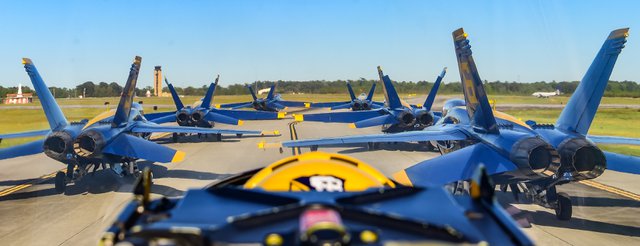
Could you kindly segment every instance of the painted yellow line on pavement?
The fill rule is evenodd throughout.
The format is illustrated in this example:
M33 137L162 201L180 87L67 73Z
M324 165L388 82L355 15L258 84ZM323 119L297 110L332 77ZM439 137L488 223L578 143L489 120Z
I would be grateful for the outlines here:
M45 175L28 182L5 189L1 191L0 192L0 197L5 196L30 187L32 186L43 182L54 177L57 173L59 171L57 171L50 174ZM66 173L66 169L67 168L59 170L65 173Z
M582 180L584 181L579 181L579 183L595 188L606 191L625 197L629 198L636 201L640 201L640 195L617 188L594 181L590 180Z

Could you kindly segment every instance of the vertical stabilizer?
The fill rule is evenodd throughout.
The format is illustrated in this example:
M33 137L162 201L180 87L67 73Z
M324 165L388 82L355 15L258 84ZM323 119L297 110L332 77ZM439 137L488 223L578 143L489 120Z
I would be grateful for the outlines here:
M216 78L215 82L210 84L209 88L206 93L204 99L202 100L201 107L204 108L209 108L211 107L211 103L218 83L219 78L219 74Z
M386 104L388 107L393 109L398 108L402 108L403 106L401 101L388 75L384 75L384 74L380 66L377 67L380 79L382 82L383 89L385 96Z
M369 101L371 101L374 95L376 86L376 85L375 81L372 85L372 86L368 94L366 99Z
M471 47L467 35L462 28L453 32L454 45L464 94L467 111L471 120L471 124L476 130L489 133L498 133L499 131L489 102L472 55Z
M123 90L118 107L114 116L112 124L112 127L118 127L127 122L129 117L130 111L132 104L136 85L141 63L141 56L136 56L132 65L130 71L128 78Z
M347 83L348 91L351 99L352 101L356 99L356 97L352 87L350 83L348 81Z
M250 85L246 85L246 87L249 91L254 101L257 100L257 97L254 91L252 86Z
M59 130L63 128L68 125L68 121L66 119L64 115L47 86L41 77L35 66L29 58L23 58L22 62L38 96L44 112L52 130Z
M274 98L275 94L276 85L275 84L271 86L268 94L266 99L269 100Z
M629 28L624 28L612 31L604 43L575 91L560 115L556 123L557 128L586 135L594 118L616 61L625 44Z
M434 102L437 92L440 86L442 80L446 73L447 67L445 67L437 78L426 99L423 105L423 108L428 111L431 111L432 106Z
M165 76L164 80L168 87L172 96L173 100L177 110L180 110L185 107L184 106L180 99L178 94L172 84L168 82L168 80L166 76Z

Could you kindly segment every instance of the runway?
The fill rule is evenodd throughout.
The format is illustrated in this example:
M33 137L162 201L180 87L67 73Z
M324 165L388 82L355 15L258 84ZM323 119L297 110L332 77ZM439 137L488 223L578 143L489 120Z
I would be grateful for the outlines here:
M66 194L55 194L53 179L37 179L60 169L64 166L40 154L0 161L0 195L0 233L1 245L95 245L102 233L131 197L131 178L117 178L109 171L100 171L80 185L69 184ZM535 205L514 202L510 194L500 194L499 198L516 219L531 223L531 227L523 229L540 245L636 245L640 244L640 202L613 192L578 183L574 183L558 188L573 196L574 218L567 222L556 220L553 211ZM154 196L179 196L187 189L201 187L227 175L263 166L290 155L291 151L286 148L282 154L276 149L261 150L256 147L262 141L277 142L289 139L288 124L292 119L274 121L251 121L239 127L219 126L223 128L262 130L278 130L283 134L278 137L262 137L224 138L222 142L214 142L213 138L205 141L194 136L181 139L180 143L168 143L167 146L184 151L187 155L183 162L165 165L142 162L142 166L151 166L154 173ZM320 151L337 152L347 154L369 163L388 175L422 160L439 156L434 152L426 152L413 145L383 145L381 149L369 153L364 145L345 148L321 148ZM314 138L379 132L379 128L351 129L345 124L330 124L303 122L296 125L299 138ZM640 177L612 172L605 172L602 183L636 194L640 188ZM1 193L23 183L30 185L14 192ZM394 149L415 147L416 151L398 151Z

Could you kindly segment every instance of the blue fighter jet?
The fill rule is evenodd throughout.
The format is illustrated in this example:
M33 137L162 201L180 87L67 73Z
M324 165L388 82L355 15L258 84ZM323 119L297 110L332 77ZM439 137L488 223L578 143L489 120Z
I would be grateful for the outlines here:
M443 110L443 117L436 124L421 131L393 134L356 136L284 142L283 147L299 147L325 145L380 142L408 142L431 141L443 152L442 156L424 161L395 174L395 179L409 185L437 185L453 183L460 185L462 180L468 180L473 169L482 163L504 192L509 187L516 197L523 192L535 203L555 210L558 218L564 220L570 219L572 212L571 200L567 194L555 192L558 185L574 181L597 178L605 169L640 174L640 158L621 155L600 150L594 143L585 137L595 114L616 60L624 45L629 31L625 28L611 32L555 125L529 125L513 117L497 111L493 111L489 103L472 55L467 35L462 28L453 33L455 49L466 101L455 100L448 102Z
M242 125L244 120L267 120L284 118L285 114L277 112L248 111L244 110L230 110L213 108L211 105L219 79L219 75L213 84L212 82L203 99L198 103L193 106L184 106L172 84L165 78L165 81L171 93L176 107L176 111L148 114L145 115L150 121L158 124L172 122L176 122L181 126L213 127L215 122L234 125Z
M384 107L384 103L378 102L373 101L373 97L375 90L376 86L375 82L372 86L368 94L363 93L356 97L351 84L347 82L347 86L351 101L332 102L312 103L311 106L313 108L329 108L332 110L347 109L351 109L352 111L356 111L376 109Z
M309 108L312 103L305 102L291 101L287 101L282 99L280 94L275 94L276 85L275 84L270 87L269 93L266 98L258 98L255 93L252 87L249 85L245 86L249 91L254 101L249 102L245 102L224 104L216 105L217 108L229 108L233 109L248 108L252 108L259 111L264 111L277 112L283 110L288 107L300 107Z
M165 163L183 161L185 153L148 141L148 137L153 133L160 132L181 133L224 134L261 134L261 131L243 131L174 126L163 126L150 122L145 119L141 105L133 102L134 92L141 61L141 57L136 57L133 63L117 109L105 112L88 121L76 122L69 123L31 60L27 58L23 59L24 67L32 82L50 126L50 130L45 134L45 138L22 145L6 148L0 150L0 159L4 159L34 154L43 152L49 157L67 165L66 173L61 171L56 174L55 183L55 189L59 192L64 192L67 182L79 182L93 167L93 173L100 167L106 170L106 164L119 176L131 175L136 176L140 174L136 163L136 159L144 159L149 161Z
M363 128L377 126L382 126L382 132L389 133L401 132L406 131L419 130L431 125L438 119L440 114L431 111L431 107L442 79L446 72L446 67L442 72L434 84L425 102L422 106L408 104L404 101L400 99L388 75L384 75L381 68L378 66L378 73L383 86L385 98L385 103L384 107L372 110L352 112L334 112L313 114L295 115L294 118L297 121L309 121L326 122L349 123L351 128Z

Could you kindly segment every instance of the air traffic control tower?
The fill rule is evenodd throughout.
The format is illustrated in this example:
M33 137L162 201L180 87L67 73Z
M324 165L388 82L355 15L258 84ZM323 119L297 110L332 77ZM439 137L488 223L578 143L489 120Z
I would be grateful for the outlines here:
M154 73L154 96L161 96L162 94L162 73L161 66L155 66Z

